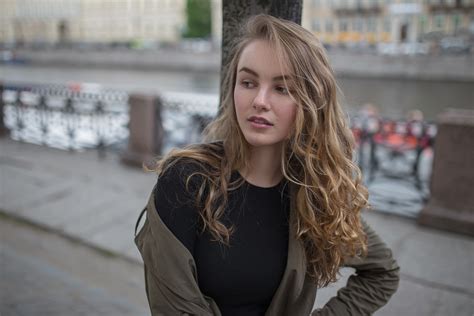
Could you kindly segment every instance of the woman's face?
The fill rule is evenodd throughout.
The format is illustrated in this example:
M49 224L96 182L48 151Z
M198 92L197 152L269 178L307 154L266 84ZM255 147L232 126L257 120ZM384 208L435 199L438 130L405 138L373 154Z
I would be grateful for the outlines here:
M281 146L282 142L288 137L293 127L296 114L296 102L289 96L293 80L287 66L280 67L278 59L273 48L267 41L259 40L254 40L247 45L242 52L237 67L236 84L234 88L234 101L236 114L239 126L247 142L253 147L270 146ZM288 86L285 86L284 77Z

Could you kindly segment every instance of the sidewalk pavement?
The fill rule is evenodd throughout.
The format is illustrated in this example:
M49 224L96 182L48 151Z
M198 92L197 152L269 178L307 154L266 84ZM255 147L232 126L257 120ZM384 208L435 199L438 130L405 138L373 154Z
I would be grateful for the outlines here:
M111 153L101 160L95 151L72 153L36 145L17 142L6 138L0 138L0 212L12 217L19 218L51 230L59 234L134 262L141 264L141 258L133 242L134 226L139 213L144 206L156 180L156 175L121 164L118 155ZM403 315L430 316L445 315L474 316L474 238L418 226L415 220L376 212L365 212L364 216L368 222L391 248L401 267L401 283L398 291L386 306L375 314L382 316ZM343 268L340 281L318 292L316 306L321 306L343 285L352 271Z

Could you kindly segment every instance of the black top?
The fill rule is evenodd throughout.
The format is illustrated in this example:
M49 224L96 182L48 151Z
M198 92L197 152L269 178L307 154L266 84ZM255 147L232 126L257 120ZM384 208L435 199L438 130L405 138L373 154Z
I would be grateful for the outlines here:
M230 238L230 248L212 240L212 236L207 232L201 233L202 224L196 202L196 191L203 176L193 176L186 191L186 178L200 167L188 162L179 162L158 178L155 194L155 205L160 217L165 224L191 253L196 263L199 287L203 294L213 298L224 316L239 315L252 316L263 315L279 285L286 267L288 248L288 235L289 201L287 189L283 182L272 188L261 188L246 182L237 189L228 192L228 203L222 221L228 228L232 223L236 229ZM232 181L241 175L235 171L232 175Z

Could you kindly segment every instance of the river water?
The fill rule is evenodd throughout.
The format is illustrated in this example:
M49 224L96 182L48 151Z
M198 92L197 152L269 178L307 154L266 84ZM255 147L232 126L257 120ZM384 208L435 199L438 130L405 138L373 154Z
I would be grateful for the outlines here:
M346 99L346 103L349 107L358 106L369 102L378 106L383 116L394 118L404 117L408 111L416 109L421 110L424 114L426 119L431 120L435 120L437 115L447 108L469 108L474 109L474 82L454 82L411 80L395 79L354 78L340 78L339 81Z
M348 111L355 111L364 104L371 103L377 106L383 116L394 118L403 118L408 111L416 109L421 110L427 120L435 120L437 115L447 108L467 108L474 109L474 82L458 82L397 79L388 78L384 79L356 77L342 77L337 79L343 93L342 103ZM55 83L84 82L97 83L105 87L120 89L129 92L146 92L150 93L169 92L180 92L206 94L217 94L219 90L219 75L215 73L194 73L159 71L143 71L112 69L84 69L69 67L8 66L0 65L0 80L7 82L38 83Z

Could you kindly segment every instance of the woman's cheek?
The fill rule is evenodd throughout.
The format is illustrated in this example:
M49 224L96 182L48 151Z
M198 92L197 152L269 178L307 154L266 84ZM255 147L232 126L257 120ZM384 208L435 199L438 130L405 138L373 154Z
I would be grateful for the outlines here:
M234 102L236 109L237 114L242 113L242 112L245 108L246 100L244 92L238 88L237 87L234 93Z

